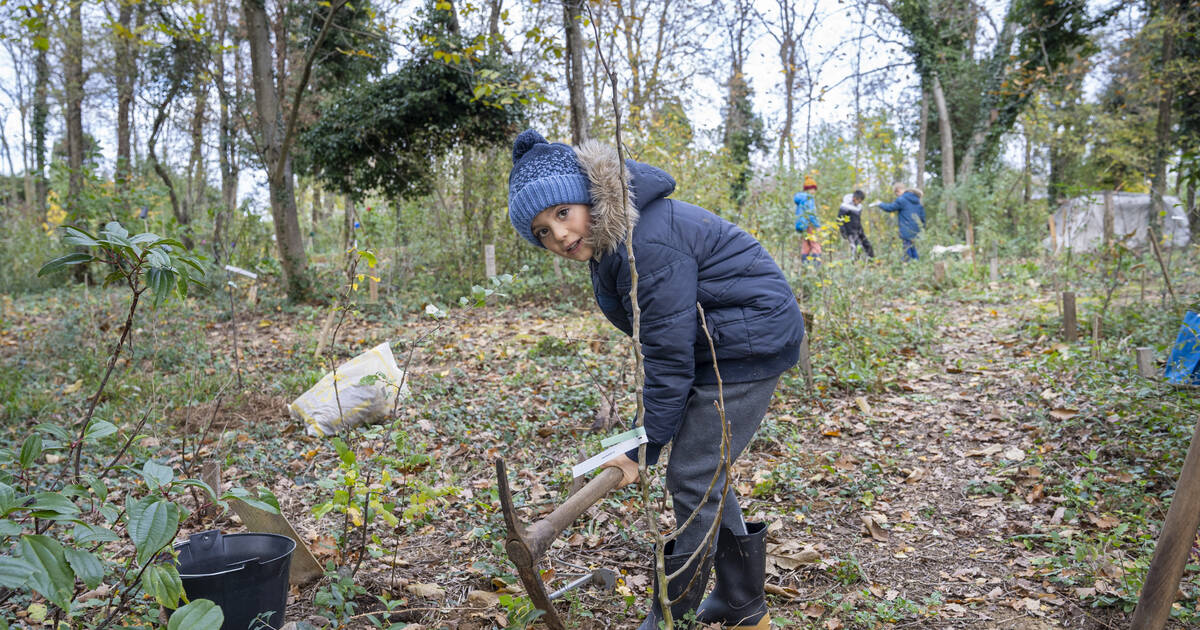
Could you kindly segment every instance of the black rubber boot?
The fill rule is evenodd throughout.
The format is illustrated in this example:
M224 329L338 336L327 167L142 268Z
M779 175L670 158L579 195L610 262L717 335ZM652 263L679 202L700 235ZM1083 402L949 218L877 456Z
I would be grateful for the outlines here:
M746 523L747 535L743 536L734 535L728 528L721 527L714 563L716 579L713 591L700 605L696 615L697 621L705 623L719 623L728 628L766 630L771 626L764 595L765 575L765 543L766 523Z
M669 582L668 595L671 600L680 600L670 606L674 628L685 628L691 625L684 620L699 604L706 590L712 566L712 557L695 560L689 569ZM658 597L658 587L657 572L653 571L655 577L652 595L652 606L649 614L637 630L658 630L664 618ZM684 566L691 553L672 555L674 541L667 543L664 561L666 575L670 575ZM697 568L701 574L696 575Z

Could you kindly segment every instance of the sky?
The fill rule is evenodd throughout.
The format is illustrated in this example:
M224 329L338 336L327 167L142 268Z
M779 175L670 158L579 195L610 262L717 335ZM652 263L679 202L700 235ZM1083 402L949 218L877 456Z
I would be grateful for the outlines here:
M853 116L853 75L857 37L865 38L861 48L861 71L866 72L892 64L908 64L874 76L883 78L889 99L905 90L916 90L917 79L908 57L898 43L883 43L871 34L879 25L877 19L859 20L854 3L837 0L817 0L816 10L818 27L804 42L811 59L824 60L815 84L830 90L812 106L813 126L823 122L848 122ZM760 26L751 44L745 70L754 93L754 108L764 118L770 139L777 137L783 118L782 78L775 39ZM697 96L688 103L689 115L700 137L713 137L721 122L721 108L724 92L721 76L701 75L696 80L694 92ZM115 112L89 106L85 111L85 129L101 141L107 164L111 165L115 148ZM0 94L0 116L16 169L21 170L19 118L8 95ZM5 50L0 52L0 87L12 89L14 79L11 60ZM240 187L240 195L254 195L262 186L261 175L248 170ZM778 10L776 0L756 0L754 8L770 22ZM725 58L725 43L718 32L706 44L713 58ZM797 142L802 141L804 109L797 110ZM61 135L61 116L55 107L52 136ZM7 161L0 159L0 172L9 172ZM97 78L88 84L90 89L101 89ZM183 130L169 129L167 133L179 137ZM171 146L172 136L164 138L165 146ZM996 5L1002 0L987 0L986 5ZM862 102L865 110L873 103ZM412 3L400 3L401 10ZM138 141L143 145L146 139L139 136ZM721 75L722 64L715 74ZM805 98L800 94L798 104ZM514 29L521 30L518 22Z

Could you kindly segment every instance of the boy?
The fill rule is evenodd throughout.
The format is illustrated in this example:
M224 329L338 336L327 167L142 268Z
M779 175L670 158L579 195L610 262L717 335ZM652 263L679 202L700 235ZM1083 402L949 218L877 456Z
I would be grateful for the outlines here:
M678 527L704 502L695 519L664 549L667 574L684 571L668 584L673 619L681 619L693 609L700 621L733 627L768 628L770 622L763 594L765 575L765 523L744 523L732 485L727 489L723 511L716 513L726 484L723 474L708 488L721 463L722 426L716 408L719 369L730 439L730 463L747 447L764 416L779 377L797 361L803 328L799 309L782 272L758 242L741 229L702 208L668 198L676 184L669 174L654 167L627 159L628 187L622 185L617 151L590 140L576 149L548 141L529 129L515 139L509 185L509 218L516 232L531 243L568 259L588 262L597 303L610 322L628 335L632 333L631 277L626 245L627 226L634 224L633 246L639 278L638 298L645 371L644 398L647 466L653 465L668 442L673 445L665 476ZM638 480L637 449L606 463L623 471L623 486ZM715 550L688 564L688 557L703 544L708 531L717 518L721 524ZM641 630L657 628L662 616L657 595ZM717 357L714 365L696 305L702 305ZM714 592L701 603L712 565L717 565Z
M838 218L840 223L840 231L843 237L850 243L852 250L856 251L860 245L868 258L874 258L872 246L863 229L861 221L862 202L866 199L863 190L856 190L852 193L845 195L839 208Z
M914 242L921 230L925 224L925 211L921 203L922 191L916 188L908 188L903 184L898 182L893 184L893 190L897 197L896 201L889 203L874 202L884 212L897 213L898 229L903 246L906 261L918 260L919 256Z

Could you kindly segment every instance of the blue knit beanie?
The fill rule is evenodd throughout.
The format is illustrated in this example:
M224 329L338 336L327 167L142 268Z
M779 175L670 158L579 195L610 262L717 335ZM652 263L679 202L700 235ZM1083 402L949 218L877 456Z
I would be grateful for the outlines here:
M512 155L513 165L509 179L509 218L516 231L528 241L540 247L544 247L532 233L531 222L542 210L557 204L591 204L588 177L584 174L573 149L563 143L549 143L536 131L529 129L522 132L514 142Z

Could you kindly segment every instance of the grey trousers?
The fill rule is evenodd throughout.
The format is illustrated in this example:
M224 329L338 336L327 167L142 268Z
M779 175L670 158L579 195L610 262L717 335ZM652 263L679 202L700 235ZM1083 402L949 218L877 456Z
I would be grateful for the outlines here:
M714 385L694 385L688 399L683 422L673 440L666 472L666 487L671 493L677 527L683 524L701 502L720 463L721 421L715 402L718 397L718 386ZM730 435L730 462L735 460L749 444L763 419L778 381L779 376L758 381L724 385L724 400ZM701 545L709 528L716 517L721 495L725 482L725 474L721 473L709 493L709 497L695 519L676 538L673 554L689 553ZM737 535L747 534L732 483L727 491L721 518L721 526L729 528Z

